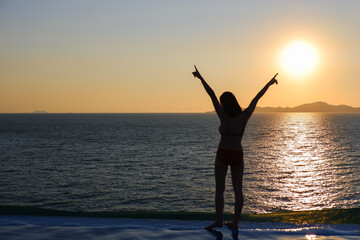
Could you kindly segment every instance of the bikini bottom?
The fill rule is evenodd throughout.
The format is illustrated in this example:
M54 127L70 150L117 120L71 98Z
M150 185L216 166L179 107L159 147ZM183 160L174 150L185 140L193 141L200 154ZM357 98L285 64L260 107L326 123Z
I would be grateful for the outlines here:
M243 165L243 150L237 150L221 149L221 148L217 150L217 154L216 156L218 160L219 160L226 165L234 166Z

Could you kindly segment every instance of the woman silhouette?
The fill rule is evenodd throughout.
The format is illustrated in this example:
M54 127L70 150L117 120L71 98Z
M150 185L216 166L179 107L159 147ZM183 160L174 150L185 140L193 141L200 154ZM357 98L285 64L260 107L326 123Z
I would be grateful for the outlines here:
M216 221L204 229L210 230L216 227L223 227L223 221L224 196L225 184L225 179L228 167L230 164L232 181L235 197L235 205L233 221L229 222L225 222L225 225L238 230L238 223L244 202L242 188L242 183L244 167L243 158L243 151L241 142L246 125L248 120L254 111L258 101L262 97L269 87L275 83L278 84L276 79L277 73L255 97L247 108L243 112L234 95L230 92L224 92L220 97L220 104L214 92L201 75L195 65L194 76L200 79L206 91L210 97L214 106L216 113L220 120L220 124L219 131L221 135L221 139L217 151L215 162L215 170L216 192L215 196L216 214Z

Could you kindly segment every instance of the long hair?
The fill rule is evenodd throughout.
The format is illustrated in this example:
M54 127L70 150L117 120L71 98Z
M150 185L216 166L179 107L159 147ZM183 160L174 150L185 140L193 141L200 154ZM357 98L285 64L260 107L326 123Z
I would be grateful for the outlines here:
M225 112L229 117L233 118L237 116L238 114L242 113L242 110L240 106L237 101L236 97L230 92L226 91L228 92L224 92L220 97L220 103Z

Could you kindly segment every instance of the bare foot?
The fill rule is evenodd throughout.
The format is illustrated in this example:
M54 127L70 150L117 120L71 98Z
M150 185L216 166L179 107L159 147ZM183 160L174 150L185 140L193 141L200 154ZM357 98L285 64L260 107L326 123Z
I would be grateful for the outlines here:
M221 222L215 221L217 222L215 222L210 225L204 228L207 230L211 230L216 227L221 227L219 228L223 227L223 223Z
M228 221L230 222L225 222L225 225L233 229L238 230L238 223L234 223L233 221Z

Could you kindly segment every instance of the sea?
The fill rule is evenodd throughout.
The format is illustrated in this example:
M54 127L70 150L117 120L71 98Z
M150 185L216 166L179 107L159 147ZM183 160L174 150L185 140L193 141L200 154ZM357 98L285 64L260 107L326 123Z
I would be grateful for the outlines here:
M219 121L215 114L207 113L196 114L0 114L0 206L33 207L44 209L75 212L111 212L132 211L141 214L145 211L176 213L177 212L214 212L215 181L214 176L214 162L220 135L218 131ZM250 118L242 141L245 165L243 189L245 199L243 213L260 214L287 211L314 210L348 208L360 208L360 114L320 113L257 113ZM231 173L229 169L226 181L225 200L225 212L232 213L234 206L234 196L231 183Z

